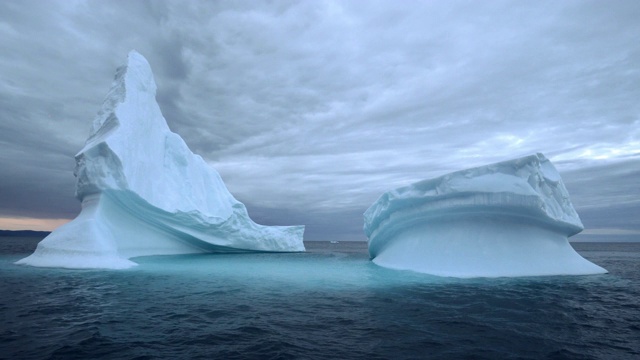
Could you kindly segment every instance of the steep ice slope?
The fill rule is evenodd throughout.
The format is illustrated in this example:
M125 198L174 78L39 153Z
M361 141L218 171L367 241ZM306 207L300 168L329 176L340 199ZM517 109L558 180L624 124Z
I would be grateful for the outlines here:
M374 262L385 267L410 270L441 276L470 277L519 276L605 273L606 270L586 260L574 251L567 239L583 230L583 226L570 201L566 188L552 163L542 153L513 160L456 172L437 178L423 181L384 193L365 213L365 233L369 239L369 252Z
M125 268L136 264L128 259L136 256L206 252L267 251L305 251L302 239L304 226L271 227L255 224L248 216L245 207L230 194L218 173L199 156L192 153L180 136L170 131L155 99L156 85L149 64L142 55L133 51L129 54L127 65L118 69L113 84L93 124L91 134L84 147L76 156L76 196L82 203L82 211L75 220L57 229L40 243L34 253L17 263L38 266L76 268Z

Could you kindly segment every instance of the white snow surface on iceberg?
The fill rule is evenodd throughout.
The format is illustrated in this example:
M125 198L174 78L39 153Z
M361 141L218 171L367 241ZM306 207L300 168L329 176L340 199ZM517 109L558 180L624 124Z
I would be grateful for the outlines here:
M192 153L180 136L170 131L155 99L156 86L151 69L146 59L133 50L128 56L128 63L117 70L113 84L93 123L91 134L84 147L76 156L76 196L82 203L82 211L74 220L58 228L42 241L32 255L16 263L35 266L73 268L126 268L136 264L129 259L136 256L214 252L267 251L293 252L304 251L303 238L304 226L264 226L256 224L249 218L245 206L230 194L218 173L199 156Z
M569 244L568 237L583 231L583 226L573 206L559 174L551 162L542 153L521 158L456 172L389 191L381 196L364 214L365 221L364 230L367 236L370 256L376 264L393 269L410 270L439 276L468 277L534 276L543 275L577 275L606 273L606 270L584 259Z

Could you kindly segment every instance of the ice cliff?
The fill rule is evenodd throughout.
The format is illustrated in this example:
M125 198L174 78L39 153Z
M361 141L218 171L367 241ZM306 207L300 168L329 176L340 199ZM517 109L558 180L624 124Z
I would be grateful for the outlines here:
M170 131L155 99L156 86L152 72L146 58L133 50L128 56L128 63L117 70L113 84L93 123L91 134L84 147L76 156L76 196L82 203L82 211L74 220L60 227L39 243L34 254L16 263L35 266L73 268L126 268L136 264L129 259L138 256L211 252L274 251L304 251L303 238L304 226L261 226L249 219L245 206L230 194L218 173L199 156L192 153L180 136Z
M588 261L575 252L568 241L568 237L583 231L583 226L569 199L569 195L555 167L543 154L531 156L451 173L437 178L418 182L383 194L364 214L365 221L364 230L367 236L370 255L375 263L388 268L410 270L440 276L465 277L481 277L591 274L606 273L606 270Z

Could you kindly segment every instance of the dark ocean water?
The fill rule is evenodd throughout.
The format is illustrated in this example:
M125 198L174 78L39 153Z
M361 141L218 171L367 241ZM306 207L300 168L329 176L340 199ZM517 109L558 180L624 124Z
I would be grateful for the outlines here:
M607 275L484 279L449 279L384 269L369 262L365 243L307 242L308 253L299 254L253 254L152 257L135 259L141 266L126 271L64 270L16 266L11 263L30 253L39 239L27 238L0 238L0 359L189 359L193 358L212 359L407 359L411 358L474 359L640 359L640 243L581 243L573 244L582 255L609 270Z

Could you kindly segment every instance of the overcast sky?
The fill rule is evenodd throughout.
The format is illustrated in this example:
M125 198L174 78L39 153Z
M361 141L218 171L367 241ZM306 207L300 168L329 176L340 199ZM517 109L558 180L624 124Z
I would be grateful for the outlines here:
M3 1L0 5L0 229L51 229L79 213L79 203L74 197L74 156L88 137L90 125L109 88L116 68L125 62L128 51L135 48L150 61L158 86L157 99L171 129L220 172L229 190L247 206L253 219L262 224L306 224L305 240L363 240L362 213L386 190L460 169L542 152L556 164L589 233L610 237L640 234L640 1L261 1Z

